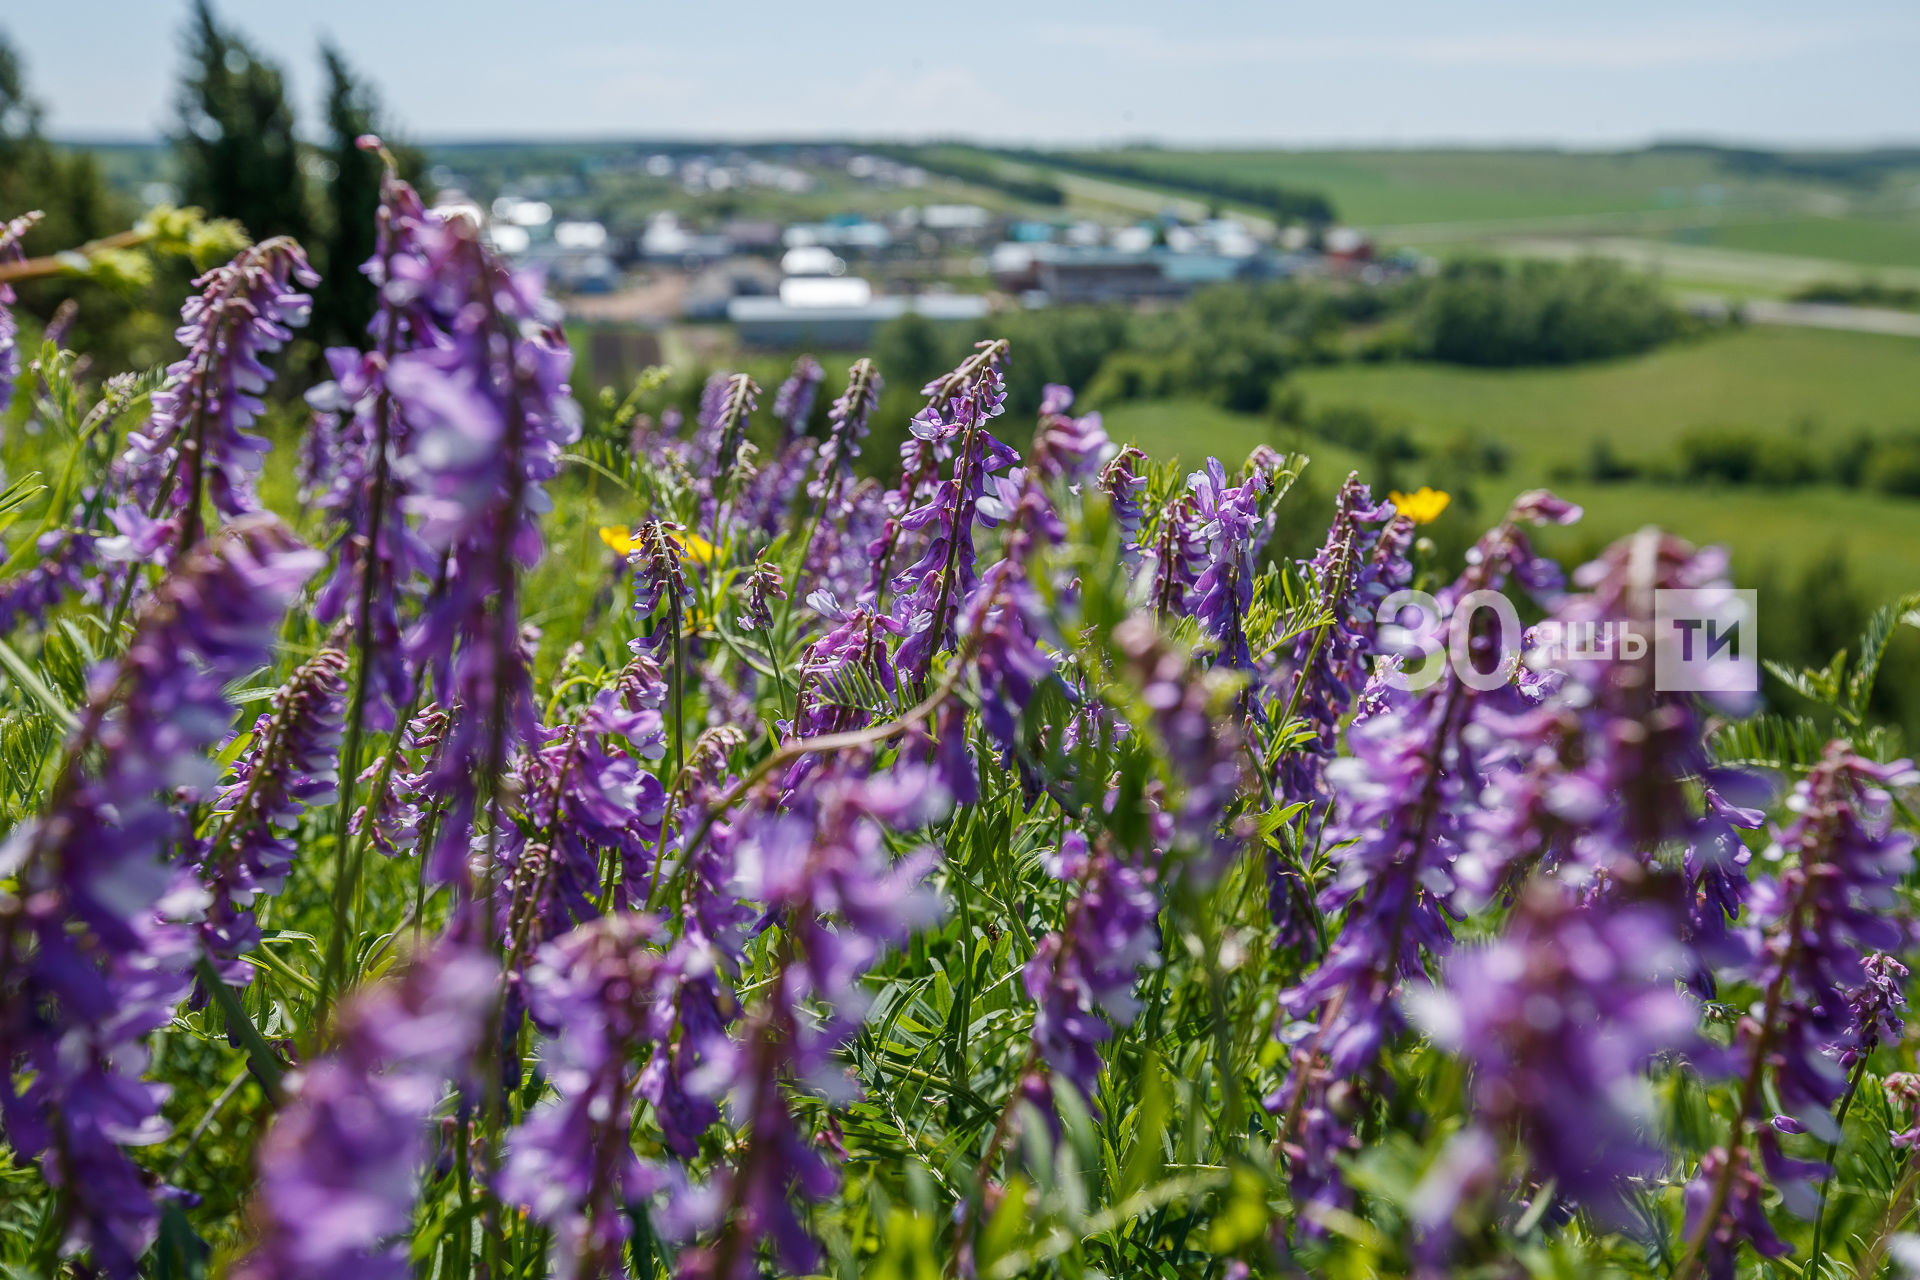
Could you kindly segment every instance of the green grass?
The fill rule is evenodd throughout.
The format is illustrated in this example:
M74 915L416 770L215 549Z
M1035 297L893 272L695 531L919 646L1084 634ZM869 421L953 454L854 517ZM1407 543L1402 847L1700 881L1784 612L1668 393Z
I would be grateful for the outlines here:
M1130 161L1186 176L1219 174L1322 191L1333 201L1342 220L1368 226L1572 216L1667 209L1697 203L1707 187L1720 187L1722 199L1731 183L1712 161L1699 155L1675 154L1449 150L1403 151L1180 151L1145 149L1119 153ZM1730 185L1755 198L1779 195L1783 183L1741 181Z
M1807 218L1764 222L1733 222L1711 229L1706 242L1723 247L1796 256L1823 258L1866 266L1920 267L1920 220L1883 218Z
M1755 328L1629 360L1567 369L1477 370L1422 364L1339 366L1296 374L1310 409L1334 405L1365 406L1401 422L1432 453L1463 433L1504 444L1511 458L1506 473L1477 480L1478 511L1464 509L1445 518L1463 525L1486 523L1514 492L1548 482L1557 469L1583 467L1596 440L1608 440L1624 458L1661 463L1673 457L1675 437L1698 425L1733 425L1760 432L1813 432L1839 437L1920 426L1920 341L1853 334ZM1920 502L1825 486L1785 490L1710 488L1651 482L1606 485L1563 481L1553 486L1588 509L1582 525L1548 539L1547 547L1571 555L1589 551L1600 541L1655 523L1696 542L1729 544L1741 581L1754 582L1771 569L1796 572L1835 551L1845 553L1862 585L1880 596L1920 588ZM1135 441L1152 455L1197 467L1210 453L1235 463L1257 443L1298 444L1315 458L1309 475L1316 490L1327 491L1352 467L1370 468L1347 452L1290 436L1264 418L1230 413L1195 399L1107 406L1106 427L1114 439ZM1401 465L1395 480L1408 486L1444 478L1423 473L1431 461Z
M1758 326L1624 360L1569 368L1485 370L1433 364L1349 365L1304 371L1297 379L1310 405L1357 404L1404 418L1418 437L1437 441L1466 430L1499 441L1511 451L1516 472L1543 475L1555 463L1584 462L1595 443L1605 440L1626 458L1656 463L1670 457L1674 437L1695 426L1733 426L1758 432L1802 432L1838 438L1855 432L1920 427L1920 342L1904 338L1778 327Z
M1579 247L1583 235L1641 236L1709 251L1718 249L1882 268L1920 267L1920 218L1905 196L1916 175L1895 173L1876 189L1780 176L1733 172L1709 155L1679 152L1584 153L1540 150L1310 151L1217 150L1182 151L1145 148L1109 154L1173 177L1220 177L1269 182L1322 193L1332 200L1342 221L1375 229L1386 242L1432 250L1450 247L1527 255ZM1752 260L1701 276L1723 292L1752 273ZM1761 281L1746 280L1744 292L1786 293ZM1812 210L1846 213L1817 217Z

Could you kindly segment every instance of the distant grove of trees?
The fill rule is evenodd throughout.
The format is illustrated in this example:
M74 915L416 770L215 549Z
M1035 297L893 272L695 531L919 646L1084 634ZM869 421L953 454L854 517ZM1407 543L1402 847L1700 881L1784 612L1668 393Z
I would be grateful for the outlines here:
M299 239L324 279L314 293L314 319L305 336L324 345L359 341L372 314L373 292L359 268L374 253L375 217L382 161L354 145L362 134L381 132L381 114L375 96L332 45L320 50L327 91L324 140L316 146L299 140L282 71L199 0L189 21L172 138L182 203L240 223L255 240L286 233ZM60 148L44 138L40 108L30 92L22 60L0 32L0 218L38 209L46 215L28 234L26 246L33 254L59 251L124 230L140 212L105 183L90 152ZM170 326L137 299L90 283L56 279L23 286L22 308L45 323L64 300L73 300L69 332L76 346L107 366L126 367L164 360ZM388 142L406 175L417 179L423 166L419 152ZM154 296L178 295L186 280L162 278L153 283Z
M1295 369L1349 360L1432 359L1475 365L1563 364L1633 354L1697 330L1706 324L1670 305L1653 280L1606 261L1515 264L1463 260L1434 275L1374 289L1295 282L1220 285L1199 291L1177 308L1140 314L1123 307L1067 307L997 314L973 326L937 325L912 314L884 326L875 338L874 357L896 372L887 395L902 398L874 421L907 420L912 390L961 359L974 340L990 335L1010 338L1021 355L1008 370L1009 409L1025 415L1037 411L1043 385L1054 382L1081 388L1088 406L1180 396L1199 397L1235 412L1264 413L1383 460L1410 458L1408 442L1394 424L1305 418L1285 377ZM1474 467L1497 471L1498 460L1478 459ZM891 456L884 441L875 441L874 457Z
M1727 171L1749 177L1782 178L1831 182L1868 187L1876 185L1893 175L1920 168L1920 147L1885 147L1843 151L1785 151L1766 149L1729 147L1707 143L1676 141L1657 144L1648 149L1653 153L1706 155Z
M991 160L973 158L965 154L936 147L920 147L889 145L871 145L863 149L878 155L978 186L999 190L1027 202L1055 207L1065 204L1065 192L1056 184L1043 178L1018 176L1007 172Z
M1325 195L1266 182L1218 175L1186 173L1105 153L1039 151L1026 149L1003 149L997 153L1030 163L1048 165L1095 175L1188 192L1216 202L1231 202L1258 207L1283 224L1301 223L1323 227L1336 221L1335 207Z
M1563 364L1616 357L1648 350L1675 337L1698 323L1671 303L1653 277L1623 269L1619 264L1596 258L1567 263L1470 259L1449 262L1425 291L1417 319L1421 353L1439 360L1476 366L1506 366Z

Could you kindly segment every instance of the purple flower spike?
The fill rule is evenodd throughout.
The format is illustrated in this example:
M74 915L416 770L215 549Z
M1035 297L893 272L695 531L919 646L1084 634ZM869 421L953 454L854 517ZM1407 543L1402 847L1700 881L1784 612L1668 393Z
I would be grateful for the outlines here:
M1324 770L1335 754L1339 724L1351 709L1352 695L1364 686L1375 651L1377 605L1392 591L1408 585L1412 573L1406 556L1412 540L1413 522L1396 516L1391 503L1375 503L1356 474L1350 475L1336 499L1334 519L1322 549L1301 566L1316 592L1315 601L1328 617L1325 625L1301 633L1294 645L1288 707L1314 729L1311 741L1284 754L1277 766L1279 793L1289 800L1324 800L1329 794Z
M773 414L786 431L786 444L805 434L825 372L811 355L802 355L794 361L791 374L777 389L773 403Z
M1060 928L1041 939L1022 972L1023 986L1036 1007L1032 1037L1039 1062L1069 1079L1089 1100L1096 1095L1102 1064L1100 1050L1114 1028L1128 1027L1139 1009L1132 992L1142 966L1158 961L1157 921L1160 902L1154 869L1117 857L1104 843L1091 851L1084 835L1070 831L1046 864L1050 875L1078 888Z
M418 603L440 571L441 557L406 517L422 501L413 484L421 474L411 457L425 440L401 409L388 375L403 353L452 344L475 283L459 262L467 244L457 224L423 206L415 190L390 172L383 179L376 254L363 268L380 291L370 330L374 350L328 349L326 356L333 378L310 389L306 398L315 411L303 474L306 495L327 517L335 532L335 570L316 601L316 616L327 624L344 617L368 656L366 724L385 731L412 696L415 677L403 643L404 613Z
M89 1250L95 1267L113 1276L132 1276L158 1222L151 1187L119 1147L157 1142L167 1133L159 1115L166 1089L143 1081L147 1035L171 1020L197 952L191 923L205 897L186 869L170 859L191 837L175 803L206 799L217 777L208 753L223 737L235 711L222 688L269 662L285 612L323 557L296 542L275 518L246 516L189 554L146 603L124 658L94 673L93 692L44 815L17 828L0 847L0 874L18 885L0 900L0 1116L16 1152L39 1161L46 1180L61 1189L69 1248Z
M10 309L17 299L10 285L0 282L0 412L4 412L11 402L20 367L17 339L17 322ZM0 224L0 262L25 258L20 240L43 215L35 210Z
M1146 461L1146 455L1133 445L1123 446L1102 468L1097 479L1097 486L1107 497L1113 519L1119 528L1122 556L1129 566L1137 566L1142 557L1138 540L1143 518L1138 495L1147 483L1146 477L1138 473L1138 465Z
M1115 448L1104 431L1100 414L1091 413L1077 419L1068 416L1075 396L1070 388L1050 384L1044 389L1039 424L1030 460L1031 467L1044 480L1080 484L1099 471Z
M841 481L861 452L861 443L868 433L869 419L883 388L883 381L871 361L863 359L850 366L846 390L833 403L828 413L829 432L817 455L815 474L808 487L809 497L831 501L836 495Z
M1267 532L1260 515L1260 499L1266 488L1265 473L1258 472L1238 486L1227 486L1224 469L1217 459L1209 458L1204 471L1192 473L1186 482L1193 499L1198 536L1205 546L1206 568L1191 589L1190 611L1215 643L1211 659L1217 664L1245 670L1254 666L1244 625L1252 602L1252 588L1256 570L1255 557L1264 544Z
M412 435L412 449L395 467L410 489L406 504L426 545L445 558L445 568L404 643L409 661L453 712L428 788L449 798L435 847L426 854L429 883L465 885L466 862L479 808L479 790L497 784L515 749L536 744L538 729L519 614L519 569L536 561L542 548L537 519L552 505L544 487L558 472L561 449L578 438L581 418L566 381L572 364L552 306L531 278L513 273L484 247L474 226L449 218L441 267L429 285L468 298L437 345L395 355L386 384Z
M332 801L337 785L337 757L345 708L347 658L335 649L323 649L299 669L275 695L273 709L255 722L252 741L234 765L232 778L212 801L213 826L200 845L199 874L211 897L198 930L220 976L234 985L246 985L254 968L239 958L260 940L253 907L260 895L278 892L298 849L291 832L304 809Z
M264 408L260 396L273 377L261 358L281 348L308 319L312 299L295 287L319 283L298 244L284 236L245 249L229 263L206 273L193 283L203 291L185 304L176 337L188 352L168 369L168 383L152 397L153 413L144 430L129 434L127 457L132 472L157 484L173 483L168 505L180 514L183 546L200 537L201 500L208 496L222 516L235 517L257 506L252 489L269 444L247 430Z
M1765 1079L1785 1116L1825 1143L1839 1140L1840 1130L1831 1108L1846 1090L1847 1071L1835 1058L1848 1052L1867 1052L1891 1010L1891 998L1874 990L1895 976L1868 952L1904 946L1906 934L1890 914L1898 902L1897 888L1913 866L1914 836L1893 830L1890 789L1920 785L1920 771L1907 761L1881 766L1857 756L1845 741L1835 741L1788 802L1797 819L1779 837L1766 859L1783 867L1776 877L1755 882L1750 898L1750 960L1741 975L1764 995L1737 1027L1735 1048L1743 1057L1741 1098L1752 1107ZM1689 1190L1688 1251L1679 1272L1692 1260L1704 1263L1710 1275L1729 1274L1741 1239L1765 1256L1778 1256L1779 1242L1759 1211L1753 1151L1790 1212L1810 1218L1819 1210L1815 1182L1832 1174L1826 1165L1785 1159L1762 1115L1736 1115L1728 1155L1717 1151L1704 1160Z
M1651 1107L1643 1085L1643 1069L1658 1054L1685 1048L1694 1041L1695 1009L1672 985L1684 962L1677 919L1653 908L1602 901L1578 907L1561 887L1542 880L1528 889L1505 935L1485 946L1461 952L1446 964L1442 987L1410 997L1413 1015L1436 1041L1470 1061L1477 1118L1498 1130L1516 1133L1529 1150L1538 1179L1555 1178L1560 1192L1615 1223L1629 1220L1622 1180L1658 1173L1663 1154L1648 1141Z
M547 1035L541 1058L554 1095L538 1104L509 1136L498 1188L504 1200L523 1207L554 1232L557 1274L564 1279L625 1276L622 1249L632 1229L626 1208L662 1187L665 1174L636 1157L631 1141L639 1073L649 1046L670 1034L671 1020L659 994L667 965L658 949L658 926L642 915L616 914L587 925L544 946L526 979L529 1012Z
M949 451L955 459L951 478L934 485L927 500L900 518L900 527L925 539L921 559L892 579L897 598L894 612L907 634L896 655L896 666L916 684L928 678L935 655L952 648L957 609L977 583L975 527L980 518L994 519L992 500L985 504L988 476L1018 462L1018 455L987 430L991 419L1003 413L1006 393L1001 368L1005 354L1005 343L983 343L980 350L947 376L928 385L929 404L909 424L915 440L936 452Z
M401 1280L411 1274L405 1235L416 1196L416 1183L426 1152L429 1119L478 1043L499 991L497 967L490 958L444 945L412 965L402 977L357 993L339 1011L333 1050L288 1078L289 1099L258 1147L260 1179L254 1206L256 1246L235 1268L238 1280Z

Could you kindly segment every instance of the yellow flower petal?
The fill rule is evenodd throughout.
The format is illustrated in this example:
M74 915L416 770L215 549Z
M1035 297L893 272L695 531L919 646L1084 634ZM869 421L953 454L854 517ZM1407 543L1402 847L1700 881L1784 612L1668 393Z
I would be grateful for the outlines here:
M1411 494L1404 494L1398 491L1390 491L1389 498L1397 513L1406 516L1418 524L1429 524L1445 511L1451 501L1449 493L1423 486Z
M694 533L688 532L676 535L667 535L680 546L683 559L705 564L712 564L717 551L714 545Z
M695 534L689 533L674 534L670 533L666 537L679 548L683 559L703 564L711 564L716 556L716 549L713 544ZM600 539L619 556L626 557L638 548L639 544L629 531L617 526L604 526L599 529Z

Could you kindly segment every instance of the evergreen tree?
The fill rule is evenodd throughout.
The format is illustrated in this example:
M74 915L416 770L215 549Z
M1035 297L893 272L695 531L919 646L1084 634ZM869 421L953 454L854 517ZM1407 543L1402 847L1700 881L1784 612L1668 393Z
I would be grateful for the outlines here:
M182 170L184 203L201 206L211 215L236 218L256 240L286 233L304 241L311 233L311 219L292 115L280 70L262 58L238 35L220 25L206 0L197 0L189 33L188 64L178 95L179 129L174 139Z
M371 87L358 79L337 47L323 43L321 54L327 80L326 117L327 124L325 222L317 257L324 281L315 291L313 333L324 345L355 344L362 340L374 306L374 290L361 268L375 251L382 162L377 155L361 150L356 144L361 135L384 133L377 97ZM383 137L402 174L419 186L420 153Z

